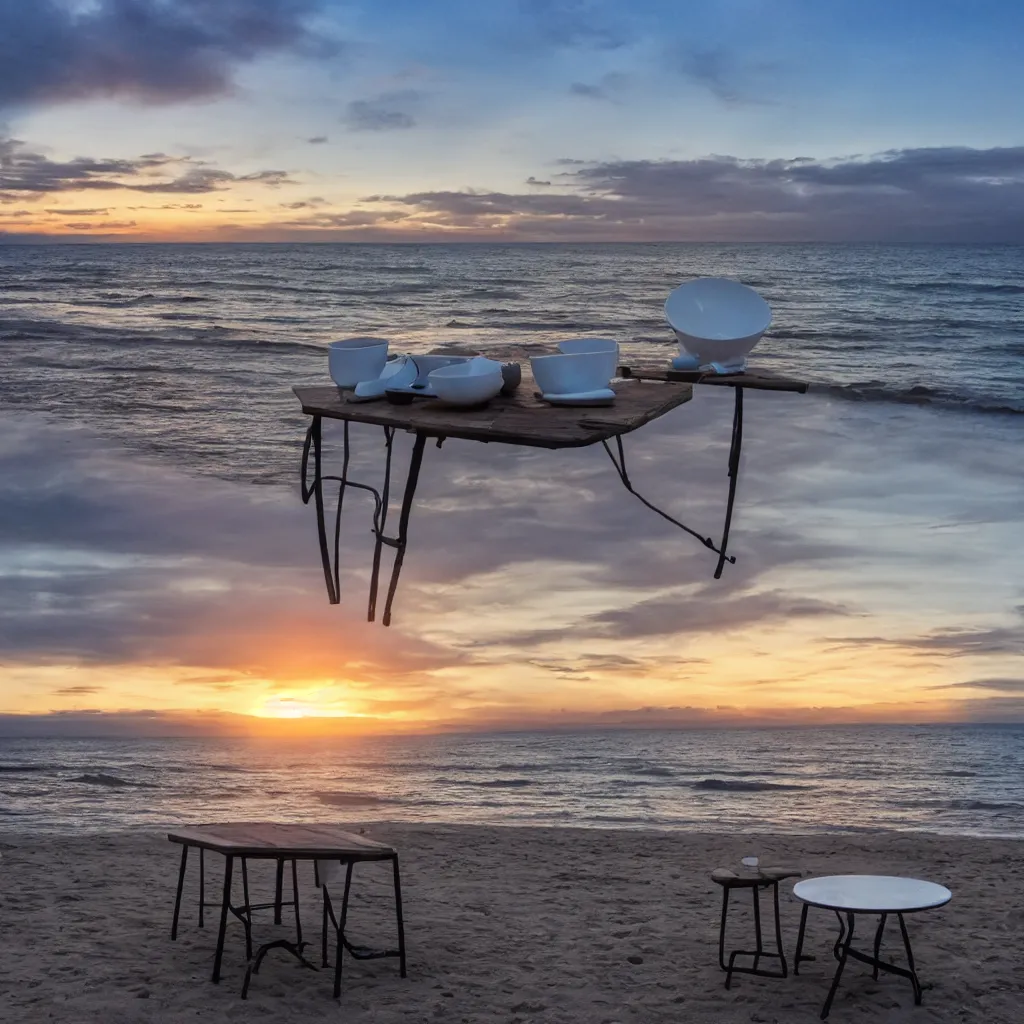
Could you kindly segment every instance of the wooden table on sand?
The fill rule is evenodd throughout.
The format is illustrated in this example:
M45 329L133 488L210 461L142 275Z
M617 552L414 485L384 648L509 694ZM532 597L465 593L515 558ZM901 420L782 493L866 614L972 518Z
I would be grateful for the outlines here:
M407 545L409 521L427 439L436 439L438 448L448 438L550 449L580 448L599 443L605 448L623 485L647 507L699 541L719 556L714 578L720 578L725 564L736 560L727 551L738 473L743 427L742 396L745 389L804 392L808 384L766 372L751 371L722 378L707 374L624 367L619 368L620 379L610 384L616 395L614 406L590 408L552 406L539 398L534 381L524 369L522 385L509 396L499 395L482 408L453 408L435 400L417 399L407 405L355 400L353 393L334 386L306 386L292 389L311 420L304 443L301 468L302 502L315 501L321 560L330 603L340 602L339 533L345 490L350 486L372 493L375 503L373 526L375 541L368 605L368 622L375 619L382 546L396 550L382 621L390 626L393 602ZM676 520L634 491L627 472L622 437L691 400L695 383L734 387L736 398L728 471L730 480L725 522L719 543ZM386 447L384 481L381 490L349 479L350 439L349 424L355 422L383 427ZM395 538L384 535L389 505L391 460L394 435L397 430L413 433L415 437ZM325 476L322 471L322 419L342 420L344 427L341 476ZM335 524L333 558L327 535L323 485L326 480L340 484ZM313 480L309 482L309 455L313 454Z
M360 835L327 825L282 824L266 822L245 823L222 823L181 828L168 832L168 839L182 847L171 938L176 940L183 887L189 849L196 848L200 851L200 888L199 921L202 927L205 892L203 854L208 850L225 856L225 869L212 981L219 983L228 913L237 917L245 926L247 969L241 996L246 997L251 975L257 972L264 955L272 948L284 948L307 966L314 968L304 957L298 893L297 860L336 862L347 865L336 966L336 990L340 981L341 944L354 951L343 937L353 863L386 860L392 862L399 950L356 954L364 956L396 956L400 958L402 976L405 977L405 947L398 854L394 848ZM279 940L259 946L254 957L251 932L253 910L274 908L276 923L280 923L282 906L294 906L297 941ZM277 866L275 899L272 903L250 904L246 861L251 859L275 861ZM244 903L239 907L232 904L232 877L235 858L241 861ZM289 860L292 868L293 899L288 903L283 902L283 866ZM325 891L323 947L323 966L327 966L326 925L329 900Z

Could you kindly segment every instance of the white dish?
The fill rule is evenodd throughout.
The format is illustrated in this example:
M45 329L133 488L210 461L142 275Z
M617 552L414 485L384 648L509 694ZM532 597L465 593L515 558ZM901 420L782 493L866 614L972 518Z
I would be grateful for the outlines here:
M595 338L583 338L566 340L558 342L558 349L565 354L573 354L586 353L591 354L600 353L605 356L604 371L606 375L606 382L615 376L619 365L619 346L617 342L611 339Z
M355 398L363 400L370 400L383 397L386 390L405 387L412 384L416 380L418 372L415 362L409 356L401 355L386 364L379 377L374 380L361 382L356 385L354 391Z
M746 358L770 325L772 317L770 306L755 290L734 280L723 278L701 278L683 284L671 293L665 303L666 316L679 342L681 354L695 356L702 365L716 362L730 368L730 372L738 372L744 368Z
M343 388L351 388L363 381L375 380L380 376L386 365L389 342L385 339L369 337L353 338L330 342L327 346L328 350L329 372L335 384Z
M477 357L467 361L434 369L429 376L429 383L439 400L451 405L469 406L481 404L498 395L504 385L501 363L485 358Z
M605 406L613 404L615 397L615 392L609 388L602 388L584 392L561 394L542 394L542 399L552 405L571 406Z
M614 372L615 358L611 360L611 369L609 373L609 353L601 351L556 354L530 357L531 370L539 390L544 394L573 394L606 388Z

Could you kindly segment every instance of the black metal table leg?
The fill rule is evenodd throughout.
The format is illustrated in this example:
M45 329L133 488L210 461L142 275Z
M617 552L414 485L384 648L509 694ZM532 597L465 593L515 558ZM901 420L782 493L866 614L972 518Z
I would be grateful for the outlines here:
M396 913L396 921L398 933L400 968L400 975L403 979L407 976L406 967L406 952L404 926L404 916L402 902L400 875L397 853L393 859L394 890Z
M345 950L345 931L353 868L353 864L350 860L346 866L346 875L341 912L337 925L336 961L335 966L333 995L335 999L340 998L344 948Z
M398 535L396 541L396 552L382 619L383 626L390 626L392 608L407 545L409 521L427 439L427 435L417 431L415 439L399 520Z
M299 947L303 946L299 899L297 872L297 862L293 858L292 863L293 903L296 928L296 942Z
M755 933L756 941L755 952L753 962L753 967L755 971L758 969L761 956L763 952L763 943L760 914L760 910L759 889L755 885L752 889L753 915L755 926Z
M339 590L334 577L336 569L332 569L326 530L322 470L322 421L320 416L313 416L304 444L301 467L302 501L307 504L311 496L314 500L317 519L318 538L322 564L330 604L338 604L340 600ZM308 459L311 447L314 459L314 479L311 486L307 486Z
M219 983L224 946L227 920L231 898L231 887L233 863L233 857L229 855L225 859L225 870L223 890L218 937L212 977L213 983Z
M205 851L201 846L199 851L200 859L199 899L198 928L204 928L205 894Z
M773 888L773 895L775 922L775 928L776 946L781 964L781 971L784 978L788 976L788 965L784 954L779 903L779 888L777 883Z
M240 912L234 911L242 922L245 930L246 956L247 962L253 958L252 945L252 914L249 895L247 864L246 857L241 857L241 870L243 886L243 906Z
M186 870L188 850L188 846L184 843L182 847L176 897L172 920L171 935L171 940L176 940L177 935L180 907Z
M854 936L855 926L855 917L854 913L847 913L848 930L845 940L837 956L838 963L834 977L827 997L820 1015L821 1020L826 1019L830 1012L833 1000L838 988L845 965L847 961Z
M908 962L909 971L907 972L912 983L915 1000L915 1005L920 1005L922 1001L922 989L916 972L916 968L909 937L904 918L904 916L901 912L898 917Z
M874 944L874 957L876 962L873 966L873 979L877 981L879 969L878 961L880 957L880 949L884 931L887 920L887 914L880 914L879 924L876 932Z
M282 924L283 875L284 867L284 860L279 858L276 862L275 887L274 924Z
M722 537L719 547L719 559L714 575L715 580L720 578L726 562L730 560L727 555L727 550L738 480L743 433L743 388L736 385L732 436L728 466L729 486L726 512Z

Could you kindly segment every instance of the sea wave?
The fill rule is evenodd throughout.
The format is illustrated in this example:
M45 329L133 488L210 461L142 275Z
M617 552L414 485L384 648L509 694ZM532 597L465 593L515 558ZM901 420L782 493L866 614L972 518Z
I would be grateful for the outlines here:
M329 806L346 807L353 807L374 806L388 802L385 798L373 794L343 791L328 791L315 793L318 802Z
M732 779L705 778L692 783L693 788L703 790L729 792L798 791L813 789L815 787L799 784L761 782Z
M994 396L969 395L922 385L903 387L876 382L844 384L811 384L814 392L850 401L863 402L876 402L936 407L988 414L1009 415L1024 415L1024 392L1020 405L1002 401Z

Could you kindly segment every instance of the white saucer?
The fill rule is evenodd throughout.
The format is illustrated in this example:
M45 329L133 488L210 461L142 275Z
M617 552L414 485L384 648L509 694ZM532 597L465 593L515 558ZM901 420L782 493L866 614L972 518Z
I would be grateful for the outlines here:
M615 397L615 393L610 387L584 392L560 394L545 394L541 396L543 400L553 405L572 406L607 406L613 404Z

